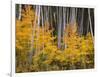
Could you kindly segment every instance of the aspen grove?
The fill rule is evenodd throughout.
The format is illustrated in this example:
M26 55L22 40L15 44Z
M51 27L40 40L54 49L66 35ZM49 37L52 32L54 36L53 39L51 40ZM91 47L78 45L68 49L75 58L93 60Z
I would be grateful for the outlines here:
M87 69L94 68L94 9L92 8L84 8L70 7L52 6L34 5L20 4L16 4L16 48L16 71L17 73L30 72L49 71L67 70L80 69Z

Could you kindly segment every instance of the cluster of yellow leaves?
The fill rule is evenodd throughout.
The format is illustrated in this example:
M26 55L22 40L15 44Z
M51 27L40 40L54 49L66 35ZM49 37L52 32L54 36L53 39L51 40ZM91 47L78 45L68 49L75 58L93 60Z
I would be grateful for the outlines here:
M22 10L22 19L26 25L28 23L32 24L32 20L34 23L35 19L35 12L32 8L32 6L26 5L25 8L27 9Z
M47 24L46 26L42 27L35 27L35 31L34 36L35 37L34 40L34 47L33 45L34 48L38 47L37 50L39 48L41 50L49 44L51 44L56 37L52 37L52 30L49 30L49 28Z
M30 42L31 38L32 34L31 36L32 32L32 22L34 19L35 15L33 11L31 10L31 6L27 6L26 10L22 10L22 20L17 20L16 18L16 48L17 48L23 51L25 50L25 51L30 49L27 49L29 44L28 43Z
M63 40L67 46L67 48L65 48L64 52L67 57L68 60L73 63L79 62L80 60L84 59L85 61L86 63L86 61L85 58L86 60L86 55L90 55L94 54L94 48L93 44L94 46L93 41L91 34L89 33L85 36L79 36L77 32L77 25L74 25L70 26L72 25L67 25L67 30L66 28L65 33L66 33ZM85 57L81 57L84 56L85 56Z
M86 36L82 35L84 36L79 36L77 32L77 26L75 25L67 25L67 29L65 31L64 40L63 38L64 43L68 46L63 50L59 50L56 45L51 43L52 42L46 43L46 46L42 52L43 53L41 53L35 57L33 57L33 61L35 62L35 66L37 65L38 67L34 68L35 71L38 68L38 70L36 71L42 71L48 69L48 70L52 70L54 66L54 68L55 70L60 69L61 71L62 67L66 66L65 67L65 69L72 69L76 67L77 69L77 67L84 68L90 68L86 65L92 64L92 68L93 67L94 61L94 59L92 55L94 54L93 38L92 37L90 33L89 32ZM40 66L41 65L47 66L46 65L49 67L43 68L40 70L39 68L43 67L44 66ZM80 65L76 66L77 65L74 65L78 63L80 63ZM40 56L42 57L38 56L41 54L45 56ZM40 62L41 60L41 62L39 66L39 60ZM44 57L44 60L41 59ZM67 64L70 63L70 65Z

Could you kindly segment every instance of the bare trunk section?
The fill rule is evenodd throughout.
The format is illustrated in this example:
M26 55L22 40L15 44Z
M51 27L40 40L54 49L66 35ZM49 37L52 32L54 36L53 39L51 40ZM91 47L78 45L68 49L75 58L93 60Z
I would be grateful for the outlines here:
M58 14L59 12L58 17L58 47L60 50L61 46L61 29L62 23L61 25L62 21L62 9L61 6L58 10Z
M21 12L22 8L21 10L22 6L23 5L19 4L19 14L18 19L21 20Z
M37 10L38 21L37 25L40 26L40 10L41 6L40 5L36 7L38 7L37 9L38 11Z
M87 24L87 28L86 35L89 31L89 18Z
M77 8L75 8L75 16L77 20Z
M75 12L75 8L73 7L74 8L70 8L70 24L73 25L76 23L76 19L75 15L76 17Z
M36 24L37 28L36 37L37 38L36 45L36 56L40 51L40 49L38 45L39 45L38 37L39 38L40 37L39 34L40 22L40 8L41 8L39 4L36 8L37 10L36 9L37 13L37 26Z
M43 10L42 6L40 11L41 15L42 19L41 17L42 24L42 28L44 24L44 19L43 18L44 14L43 16L43 12L42 8Z
M65 36L65 32L66 22L66 8L63 8L63 40ZM64 50L66 47L65 41L63 41L63 45L64 43L63 48Z
M80 35L84 34L83 33L83 22L84 12L84 8L82 8L81 18L80 29Z
M67 8L67 20L66 21L68 25L69 23L69 8Z
M92 37L93 39L93 35L92 24L90 12L90 9L88 9L88 14L89 18L90 30Z

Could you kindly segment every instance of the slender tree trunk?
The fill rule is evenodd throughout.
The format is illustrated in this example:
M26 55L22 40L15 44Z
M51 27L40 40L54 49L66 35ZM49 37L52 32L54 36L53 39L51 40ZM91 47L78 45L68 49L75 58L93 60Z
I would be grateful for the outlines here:
M84 8L82 8L81 18L80 29L80 35L84 34L83 33L83 22L84 12Z
M77 8L75 8L75 16L77 20Z
M88 17L87 24L87 30L86 35L89 31L89 19Z
M90 9L88 9L88 13L90 26L90 29L92 37L93 39L93 34L92 25L90 12Z
M36 49L37 55L40 51L39 44L40 44L38 40L39 40L40 35L39 34L40 30L39 32L40 26L40 12L41 6L39 4L37 7L37 19L38 19L37 23L38 31L37 29L37 34L36 35L37 39L36 46L37 44L36 48L37 47Z
M75 8L70 8L70 24L73 25L76 23L75 10Z
M61 46L61 27L62 23L61 25L62 21L62 8L60 7L58 11L59 15L58 13L58 47L60 50Z
M41 6L39 4L37 7L37 13L38 21L37 25L40 26L40 10Z
M65 38L64 34L65 36L65 32L66 20L66 8L63 7L63 38L64 39ZM65 50L66 46L66 45L64 40L63 41L64 47Z
M36 19L36 14L34 20L35 18L35 23L33 20L31 26L32 31L31 35L31 39L30 43L31 43L29 54L29 67L30 65L29 69L30 69L32 62L32 56L33 56L35 51L33 50L34 44L34 35L35 31ZM27 7L28 7L28 6L27 5Z
M67 8L67 18L66 21L68 25L69 23L69 8Z
M23 5L19 4L19 14L18 19L21 20L21 12L22 8L21 10L22 6Z
M49 19L48 14L49 16L48 11L49 11L48 7L45 8L46 12L46 21L48 24L49 21Z
M41 16L42 18L41 17L42 24L42 28L44 24L43 21L44 21L43 18L43 10L42 9L43 9L41 5Z
M44 21L43 16L44 16L43 13L43 7L42 5L40 10L41 16L41 20L42 24L43 36L42 35L44 41ZM42 46L44 52L44 42L43 43L43 48Z

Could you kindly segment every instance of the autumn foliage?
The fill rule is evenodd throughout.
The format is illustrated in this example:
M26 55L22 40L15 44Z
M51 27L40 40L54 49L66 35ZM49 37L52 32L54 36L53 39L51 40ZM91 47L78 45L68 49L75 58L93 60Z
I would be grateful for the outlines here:
M53 35L54 29L52 28L50 28L49 22L45 21L45 22L44 26L38 25L37 24L37 17L34 10L33 10L31 6L27 6L26 9L22 10L22 19L20 20L16 19L16 72L31 72L44 71L61 70L81 69L89 68L93 68L94 66L94 44L93 39L90 32L85 35L80 35L78 34L77 25L76 23L72 25L68 24L66 26L66 30L65 28L64 33L62 39L61 49L60 50L57 46L57 35ZM30 54L31 52L31 56ZM31 57L31 61L30 59Z

